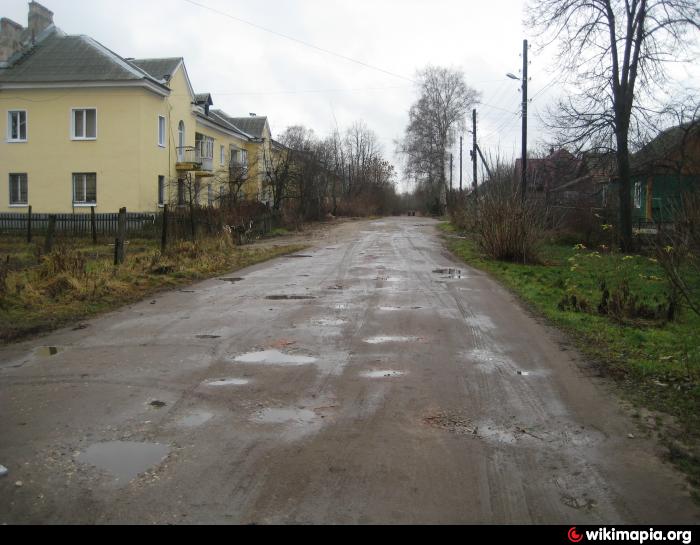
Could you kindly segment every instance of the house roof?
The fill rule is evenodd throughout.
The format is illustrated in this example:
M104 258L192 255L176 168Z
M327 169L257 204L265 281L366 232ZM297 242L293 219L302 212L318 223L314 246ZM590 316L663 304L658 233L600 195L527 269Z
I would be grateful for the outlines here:
M0 69L0 84L15 83L40 83L101 82L147 81L167 89L161 82L142 69L123 58L95 40L85 35L67 35L55 28L35 44L12 57L7 68Z
M182 61L184 60L180 57L172 57L168 58L134 59L126 59L132 64L146 72L154 78L160 81L166 80L164 81L170 80Z
M221 110L209 110L208 116L203 112L197 112L198 117L208 121L222 128L235 133L242 138L247 140L252 139L251 135L244 132L230 122L226 113Z
M639 151L630 158L633 171L640 172L659 167L672 167L681 158L677 155L685 155L692 153L693 145L697 146L700 136L700 119L694 121L666 129L659 134ZM697 152L694 161L698 161Z
M267 117L263 116L252 116L248 117L227 117L228 121L236 126L242 131L256 138L263 138L264 134L264 130L267 123Z

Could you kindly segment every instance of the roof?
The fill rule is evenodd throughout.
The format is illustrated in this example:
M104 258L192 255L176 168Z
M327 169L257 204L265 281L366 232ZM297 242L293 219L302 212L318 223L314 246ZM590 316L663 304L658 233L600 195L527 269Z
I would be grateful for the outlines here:
M263 138L264 134L264 130L267 123L267 117L263 116L251 116L247 117L227 117L228 121L237 127L242 131L256 138Z
M168 58L134 59L126 59L132 64L151 75L154 78L160 81L166 80L164 81L170 80L182 61L184 60L180 57L172 57Z
M672 127L661 132L638 152L631 157L631 165L633 170L637 172L644 172L650 169L676 166L676 162L682 158L678 156L691 155L695 150L695 156L691 159L697 160L697 143L700 138L700 119L687 123ZM686 161L691 158L686 156Z
M200 104L214 105L213 104L213 100L210 93L196 93L195 96L195 103L199 105Z
M55 28L39 42L11 58L8 67L0 70L0 84L13 83L38 83L99 82L147 81L167 89L160 81L88 36L82 35L67 35Z
M217 125L222 128L235 133L244 139L251 139L252 136L242 131L237 127L228 121L228 117L226 113L221 110L209 110L209 114L207 115L203 112L197 112L198 117L199 117Z

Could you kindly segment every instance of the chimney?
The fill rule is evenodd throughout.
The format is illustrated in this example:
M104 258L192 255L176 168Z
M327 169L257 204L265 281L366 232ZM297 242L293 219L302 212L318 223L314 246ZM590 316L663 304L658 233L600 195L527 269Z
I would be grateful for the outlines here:
M250 117L256 117L256 113L249 113Z
M7 18L0 18L0 63L4 63L8 61L11 56L21 50L21 40L24 29L21 25Z
M49 10L40 4L32 0L29 4L28 25L29 34L33 40L48 27L53 24L53 12Z

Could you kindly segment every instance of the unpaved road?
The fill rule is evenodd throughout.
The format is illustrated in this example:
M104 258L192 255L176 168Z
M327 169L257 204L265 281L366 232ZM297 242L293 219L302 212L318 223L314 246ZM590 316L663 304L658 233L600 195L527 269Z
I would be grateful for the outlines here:
M282 258L148 300L71 329L0 350L0 462L11 472L0 480L0 523L48 522L117 523L401 523L696 523L699 515L678 474L660 461L649 441L627 436L638 431L602 384L597 384L545 328L520 308L511 296L485 275L455 263L442 249L435 222L417 217L341 224L320 245L297 257Z

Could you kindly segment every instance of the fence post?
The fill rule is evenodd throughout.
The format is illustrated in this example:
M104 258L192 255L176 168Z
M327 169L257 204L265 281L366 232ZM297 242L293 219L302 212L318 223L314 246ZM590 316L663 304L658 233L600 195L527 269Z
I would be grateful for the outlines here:
M27 243L31 243L32 241L32 207L31 204L28 208L27 225Z
M91 217L90 219L91 223L91 227L92 241L94 245L97 245L97 237L96 218L95 211L94 207L91 207L90 210Z
M166 203L163 207L162 222L163 222L162 226L161 247L161 253L165 252L167 244L168 216L168 206Z
M44 248L44 253L48 254L52 251L54 235L55 231L56 219L56 215L49 215L48 220L48 225Z
M126 226L126 208L121 208L119 211L117 231L117 237L115 240L115 255L114 264L115 266L123 263L125 258L125 250L124 246Z

